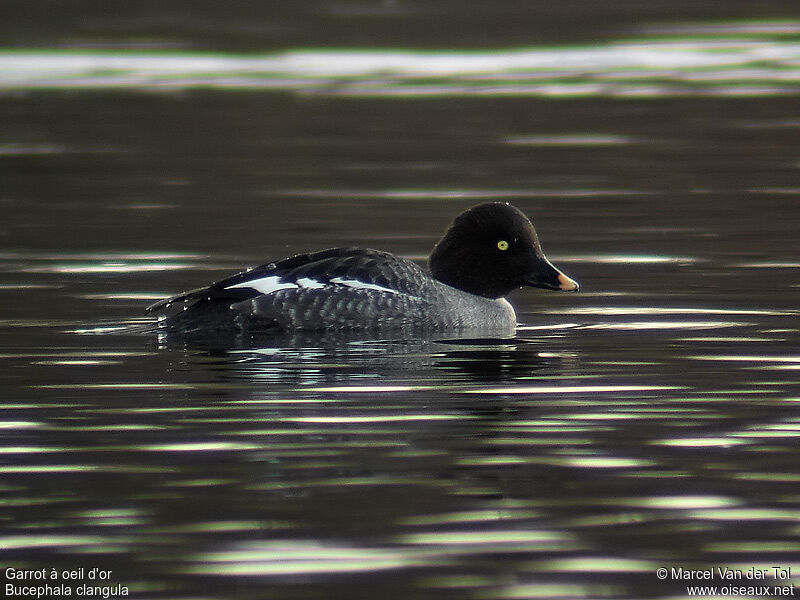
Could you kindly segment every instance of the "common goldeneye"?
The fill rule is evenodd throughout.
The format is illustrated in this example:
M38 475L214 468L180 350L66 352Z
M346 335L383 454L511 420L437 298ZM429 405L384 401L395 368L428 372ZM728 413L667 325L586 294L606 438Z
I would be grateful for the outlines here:
M146 312L159 315L159 326L168 331L212 331L216 329L233 329L249 331L416 329L435 330L475 329L486 331L513 329L517 323L514 310L504 297L513 290L525 286L568 291L578 290L578 284L555 268L544 255L532 223L522 212L506 203L481 204L460 214L434 248L429 259L430 273L411 261L382 251L359 248L337 248L299 255L242 272L204 288L181 294L153 304Z

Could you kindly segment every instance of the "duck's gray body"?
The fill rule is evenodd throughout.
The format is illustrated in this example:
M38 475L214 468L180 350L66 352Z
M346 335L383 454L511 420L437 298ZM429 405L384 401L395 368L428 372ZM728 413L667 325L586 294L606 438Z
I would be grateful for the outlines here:
M511 331L516 325L515 311L503 297L514 289L525 286L576 291L578 285L553 267L543 254L533 226L521 211L501 202L474 207L458 216L430 255L430 273L411 261L383 251L359 248L337 248L309 254L302 254L240 273L207 287L166 299L149 307L147 311L158 315L160 327L169 331L209 331L227 329L246 331L339 330L378 330L397 329Z
M475 296L428 278L413 293L389 291L345 285L337 286L334 293L327 295L315 294L313 289L281 290L273 294L260 296L232 308L242 313L242 324L252 315L266 323L273 323L281 329L319 330L326 329L435 329L513 330L516 324L516 315L511 305L504 299L491 299Z
M445 330L463 329L495 331L514 330L517 315L505 299L484 298L452 287L438 281L412 261L375 249L343 248L294 257L241 273L211 286L161 301L147 310L161 314L165 328L182 330L226 328L231 326L247 330L341 330L422 329Z

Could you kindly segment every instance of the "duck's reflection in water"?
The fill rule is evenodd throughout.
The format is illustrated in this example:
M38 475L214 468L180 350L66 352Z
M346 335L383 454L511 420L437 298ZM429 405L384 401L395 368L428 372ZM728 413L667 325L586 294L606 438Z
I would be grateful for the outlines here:
M542 340L518 337L512 334L491 335L480 332L464 332L460 335L436 333L401 335L396 332L381 335L346 332L325 333L299 332L288 334L258 336L235 334L223 336L195 334L160 334L155 349L172 357L191 371L193 362L207 371L210 362L217 363L217 370L233 378L278 383L283 386L336 384L365 385L371 380L380 380L382 385L407 385L442 387L503 383L533 377L540 370L563 362L564 356L545 352Z

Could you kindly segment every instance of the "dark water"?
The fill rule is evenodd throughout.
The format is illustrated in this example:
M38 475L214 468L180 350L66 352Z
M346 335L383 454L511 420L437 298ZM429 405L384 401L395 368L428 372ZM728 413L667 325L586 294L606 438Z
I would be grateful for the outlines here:
M766 578L733 584L791 586L800 569L800 336L798 332L799 137L797 21L742 23L715 40L736 38L737 52L769 52L758 64L667 66L657 74L643 66L612 78L618 47L597 46L583 75L570 70L571 49L552 50L560 61L540 86L536 53L523 74L492 63L503 89L482 82L467 90L460 55L434 76L406 72L386 79L371 66L332 86L281 83L279 93L227 81L223 66L203 85L176 81L196 65L181 55L161 90L141 64L124 66L123 84L108 85L107 70L75 78L54 49L35 67L51 69L46 85L0 61L0 214L0 430L0 553L6 584L23 585L78 585L123 585L136 598L394 598L684 598L687 584L726 586L720 575L698 582L657 577L657 568L766 570ZM211 350L120 332L117 326L142 322L142 308L155 299L208 282L243 267L305 250L358 243L422 259L458 211L493 198L511 201L533 218L550 259L583 285L580 295L521 291L512 296L521 325L513 339L291 337ZM714 8L694 2L682 19L707 37ZM7 569L58 569L57 579L15 581ZM732 2L735 17L785 17L776 3L760 5L758 15ZM115 37L120 23L151 23L109 17L104 35ZM648 28L680 21L653 12ZM774 567L793 568L788 579L775 579ZM283 17L310 35L288 8ZM357 5L341 3L348 24ZM198 35L188 24L174 39ZM415 69L435 69L428 55ZM90 579L91 568L113 572ZM70 581L60 572L81 569ZM692 53L709 41L694 39ZM604 39L589 27L583 36Z

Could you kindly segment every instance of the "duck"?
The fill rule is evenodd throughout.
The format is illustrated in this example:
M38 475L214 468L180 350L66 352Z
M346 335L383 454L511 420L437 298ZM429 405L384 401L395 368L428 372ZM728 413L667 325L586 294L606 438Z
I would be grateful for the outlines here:
M580 284L557 269L545 256L531 220L520 210L505 202L491 202L472 207L456 217L431 252L427 270L410 260L384 251L358 247L335 248L297 255L249 269L202 288L172 296L148 306L145 313L156 316L159 329L176 332L231 330L250 332L363 330L510 331L518 325L515 310L505 297L513 290L524 287L576 292Z

